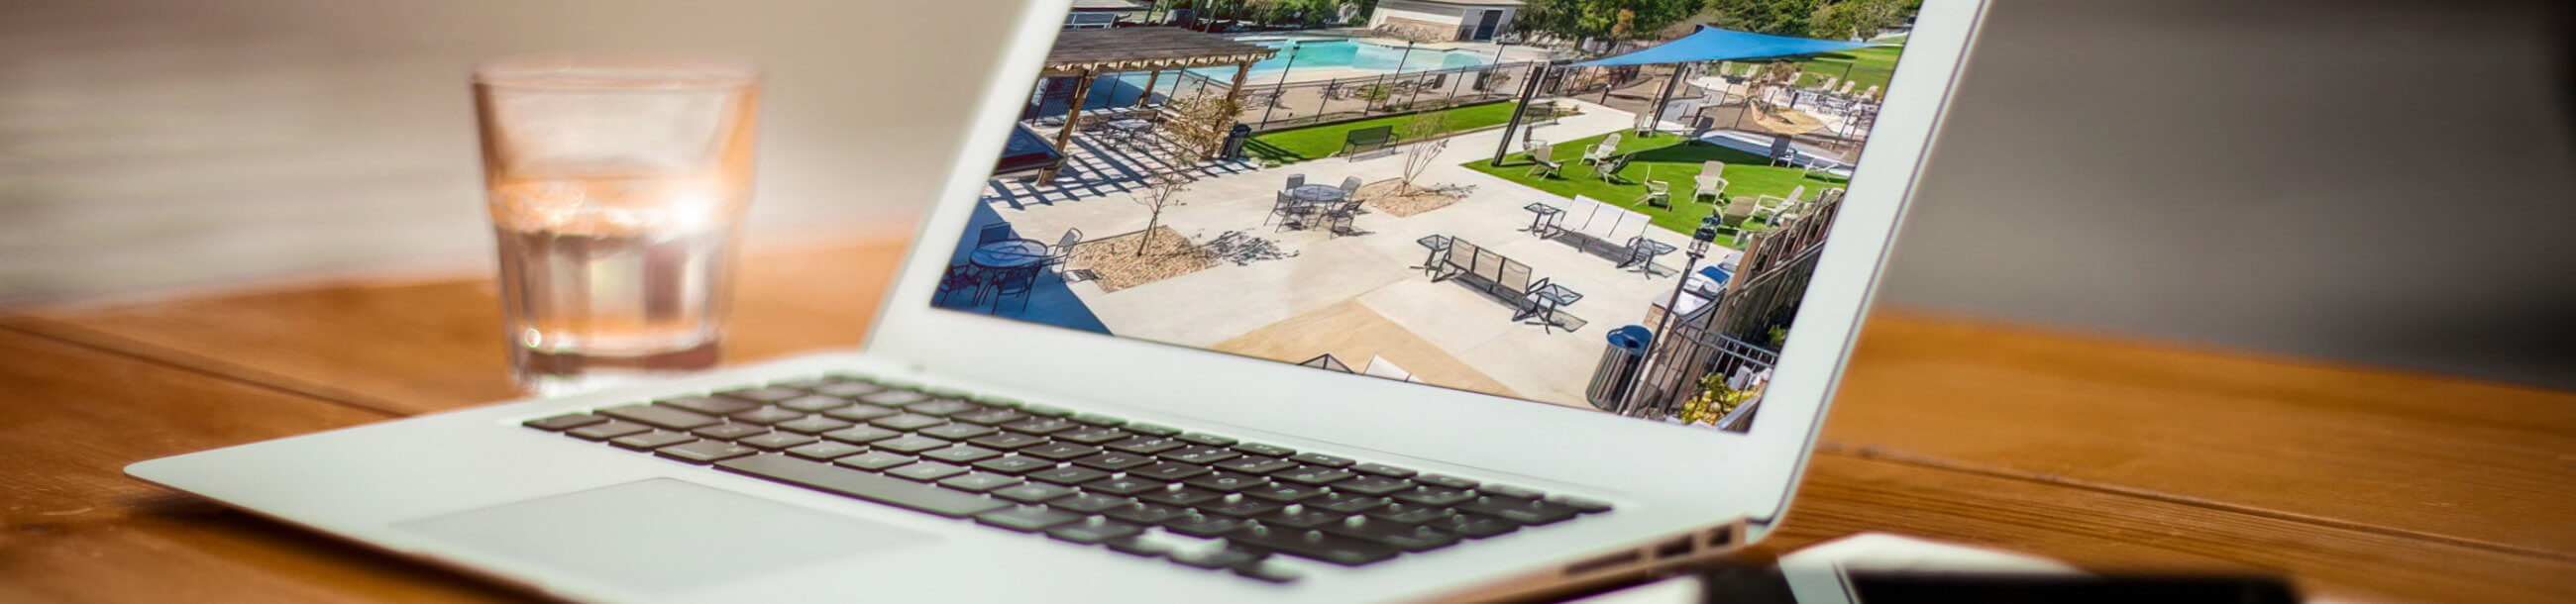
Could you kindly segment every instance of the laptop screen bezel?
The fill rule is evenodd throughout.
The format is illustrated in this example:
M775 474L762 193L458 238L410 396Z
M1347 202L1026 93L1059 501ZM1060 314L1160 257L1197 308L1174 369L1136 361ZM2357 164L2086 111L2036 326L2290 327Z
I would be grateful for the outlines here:
M1731 433L1661 423L1486 394L1319 371L1290 364L937 308L930 303L955 242L990 178L989 170L1033 85L1068 6L1061 0L1035 0L1018 21L1008 49L988 73L958 156L947 161L942 183L870 332L865 350L931 373L968 381L1061 392L1065 401L1097 401L1346 445L1351 447L1587 486L1625 497L1739 510L1759 522L1783 511L1814 440L1901 218L1983 11L1983 0L1929 0L1922 6L1871 136L1797 318L1798 326L1783 348L1760 413L1749 433Z

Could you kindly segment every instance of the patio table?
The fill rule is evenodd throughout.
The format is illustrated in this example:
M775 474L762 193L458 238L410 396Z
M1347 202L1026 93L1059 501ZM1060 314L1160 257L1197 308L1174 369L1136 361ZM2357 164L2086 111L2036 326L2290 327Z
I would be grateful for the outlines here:
M1584 296L1580 293L1555 282L1551 282L1531 291L1528 295L1533 304L1513 319L1517 320L1533 316L1540 316L1547 325L1553 326L1553 316L1559 308L1576 303Z
M1116 133L1115 138L1122 144L1132 145L1142 141L1154 125L1151 121L1140 119L1129 118L1110 121L1105 124L1107 128Z
M1421 268L1428 272L1438 270L1440 255L1448 248L1451 238L1434 234L1417 239L1417 243L1428 249L1426 259Z
M1346 200L1347 194L1341 188L1332 185L1318 184L1308 184L1289 189L1286 192L1289 198L1307 204L1336 202Z
M975 267L991 269L1014 269L1031 267L1045 261L1048 257L1046 244L1030 239L1013 239L989 243L976 247L969 255L969 263Z
M1563 213L1565 209L1543 203L1535 202L1525 205L1524 209L1533 213L1533 221L1526 231L1534 233L1541 233L1547 224L1556 216Z
M1676 246L1651 239L1640 239L1637 243L1637 247L1642 248L1644 254L1639 254L1633 249L1630 258L1616 267L1625 268L1632 265L1641 265L1650 276L1654 258L1678 250Z

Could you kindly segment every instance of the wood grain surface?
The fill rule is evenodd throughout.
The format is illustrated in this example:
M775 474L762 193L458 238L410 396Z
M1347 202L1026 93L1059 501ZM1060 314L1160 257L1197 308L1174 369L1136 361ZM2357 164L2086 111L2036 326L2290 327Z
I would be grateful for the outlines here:
M1874 314L1791 515L1762 550L1769 554L1858 531L1884 531L2021 551L2104 570L2216 570L2287 573L2313 595L2364 600L2523 601L2576 599L2576 504L2576 395L2054 333L1915 313ZM28 309L0 320L0 473L0 521L0 601L157 601L177 593L214 600L485 600L523 597L499 587L373 552L124 478L119 469L134 461L511 398L488 278L400 283L347 282L111 307ZM759 253L741 279L732 360L745 362L859 342L900 252L900 241Z

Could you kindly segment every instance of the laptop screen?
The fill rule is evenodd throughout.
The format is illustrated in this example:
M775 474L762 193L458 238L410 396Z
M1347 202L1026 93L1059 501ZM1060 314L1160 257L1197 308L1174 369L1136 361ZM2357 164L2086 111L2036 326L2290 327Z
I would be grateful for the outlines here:
M1878 26L1778 23L1769 34L1708 27L1678 39L1605 47L1494 42L1543 39L1473 23L1455 29L1382 27L1363 34L1215 34L1163 26L1094 27L1070 23L1061 34L929 303L940 308L1276 361L1363 379L1394 380L1719 430L1749 430L1853 172L1904 44L1908 18Z

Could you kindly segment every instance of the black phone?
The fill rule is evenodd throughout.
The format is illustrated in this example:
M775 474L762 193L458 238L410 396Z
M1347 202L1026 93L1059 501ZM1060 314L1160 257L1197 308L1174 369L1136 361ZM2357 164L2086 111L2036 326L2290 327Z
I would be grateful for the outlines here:
M1832 569L1803 569L1785 574L1776 566L1728 566L1701 575L1703 601L1712 604L1750 604L1799 603L1805 604L2028 603L2081 602L2091 604L2167 603L2289 604L2301 601L2292 585L2278 577L2221 575L2073 575L1937 573L1917 573Z

